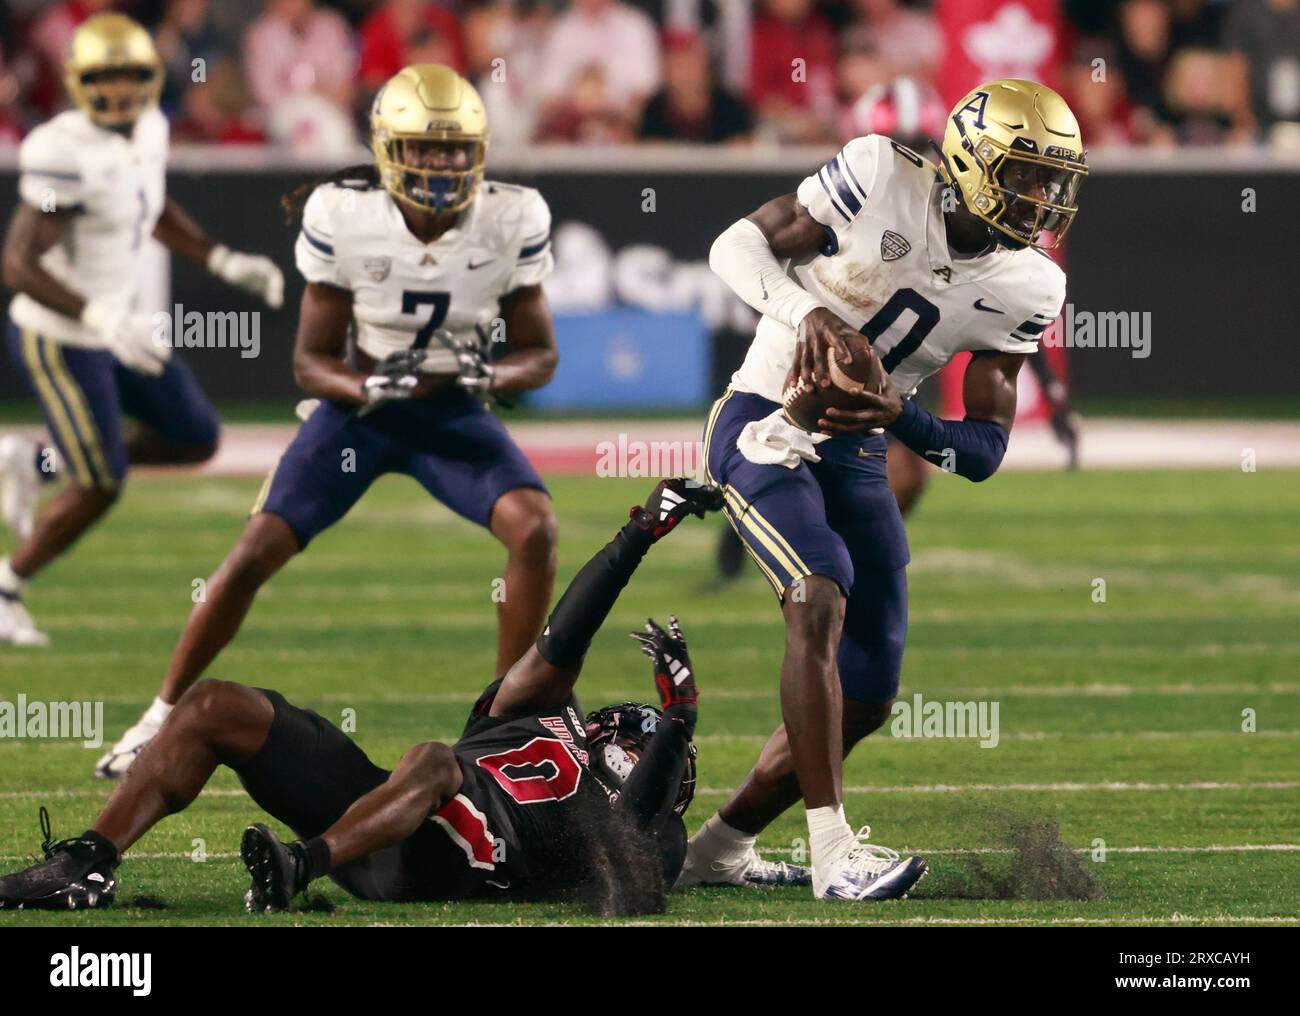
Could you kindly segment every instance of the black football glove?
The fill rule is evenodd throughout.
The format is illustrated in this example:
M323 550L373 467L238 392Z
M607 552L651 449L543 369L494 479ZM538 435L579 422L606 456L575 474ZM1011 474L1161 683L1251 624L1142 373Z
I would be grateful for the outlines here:
M630 511L629 516L637 526L651 535L656 542L667 534L688 514L703 518L707 512L721 509L724 500L722 492L718 487L683 478L672 478L660 481L647 500L645 506L634 506Z
M661 707L665 710L674 705L697 705L698 691L685 640L676 616L670 615L668 632L664 630L652 619L648 619L642 632L633 632L629 635L641 644L641 651L654 661L655 681L659 691Z

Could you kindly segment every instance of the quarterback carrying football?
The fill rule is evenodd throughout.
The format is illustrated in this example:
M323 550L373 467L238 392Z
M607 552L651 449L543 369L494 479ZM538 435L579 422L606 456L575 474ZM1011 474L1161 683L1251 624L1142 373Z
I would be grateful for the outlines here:
M164 190L169 123L157 106L164 68L147 31L123 14L107 13L88 18L74 33L65 67L65 85L76 106L34 129L19 148L19 203L8 228L3 254L4 284L16 294L9 307L8 348L10 359L39 402L60 456L57 470L47 448L13 434L0 437L0 514L21 540L10 556L0 559L0 642L40 646L49 642L21 602L26 583L66 551L115 504L130 465L181 465L205 461L217 451L220 420L190 369L159 336L152 316L132 311L144 264L144 239L153 236L171 251L199 263L229 283L257 294L274 309L283 301L283 277L268 257L236 253L210 239ZM32 520L42 484L64 472L69 481ZM125 432L123 416L135 419L135 429Z
M536 639L552 592L555 564L555 523L546 486L484 400L546 385L559 362L551 316L541 284L552 269L549 208L536 190L483 180L488 132L482 101L472 85L449 68L431 64L406 67L386 83L374 100L371 117L374 164L344 169L319 185L302 188L285 202L302 221L294 255L306 281L294 354L295 379L312 400L299 408L306 420L262 488L244 533L209 582L207 600L195 607L177 646L158 696L141 719L97 762L96 775L112 779L124 772L176 702L236 634L260 587L315 537L343 517L380 475L403 472L462 517L490 530L506 547L505 596L498 603L497 676L504 675ZM348 354L349 331L355 327L355 348Z
M787 635L780 689L784 723L772 736L745 782L692 839L680 884L757 884L755 838L775 818L802 798L807 811L814 895L825 900L900 898L926 872L925 862L868 842L869 826L855 834L843 811L842 756L885 721L898 689L907 622L906 566L910 556L897 501L887 486L883 428L918 455L978 483L995 473L1003 458L1015 413L1017 373L1063 305L1065 275L1041 249L1057 246L1075 217L1078 187L1087 170L1078 122L1060 95L1033 81L1010 79L982 84L959 101L946 121L939 168L886 136L869 135L853 140L792 193L772 200L719 235L710 253L710 266L762 316L746 359L708 418L704 437L709 480L724 490L726 515L780 599ZM864 335L886 376L879 392L862 391L853 407L825 408L815 434L794 425L782 409L788 375L828 394ZM918 384L963 350L973 353L963 383L966 419L938 419L910 398Z
M581 901L604 914L659 912L686 856L684 813L695 791L694 735L698 696L696 677L676 617L665 631L652 621L633 636L652 660L661 708L635 703L609 706L584 718L574 691L590 642L649 549L685 518L721 507L717 490L683 479L662 480L622 528L576 575L533 647L479 698L457 743L423 742L406 751L392 772L379 767L344 733L317 714L290 704L277 692L209 679L187 692L86 832L55 844L42 808L45 860L0 879L0 908L81 909L108 906L114 898L121 855L154 825L193 802L220 764L232 769L255 802L301 837L286 845L260 822L246 828L240 851L253 881L245 899L249 911L281 910L315 878L327 876L357 898L390 902L496 898L563 898Z

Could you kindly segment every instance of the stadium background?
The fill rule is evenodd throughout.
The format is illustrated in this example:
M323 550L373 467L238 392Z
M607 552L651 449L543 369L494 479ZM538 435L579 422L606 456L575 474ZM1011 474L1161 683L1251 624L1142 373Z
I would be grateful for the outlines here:
M1300 217L1300 6L1292 0L938 0L934 3L709 0L437 3L182 0L116 4L155 30L169 69L165 105L174 125L170 191L226 244L274 256L290 281L283 312L262 314L262 355L248 361L229 348L185 351L228 422L222 454L198 476L138 476L114 515L33 589L28 601L56 641L47 654L0 649L0 694L104 700L110 737L147 702L190 606L191 582L213 568L238 533L262 474L293 432L290 348L300 287L277 197L321 173L363 159L364 108L376 85L407 61L441 59L476 77L490 106L490 174L539 185L555 212L556 275L549 284L563 360L554 385L505 417L552 484L561 525L560 583L601 543L647 481L594 474L598 441L691 441L743 345L750 317L706 270L707 247L718 230L768 197L786 191L861 127L859 98L902 73L935 90L945 106L980 79L1016 75L1056 84L1079 110L1093 168L1064 256L1077 309L1152 314L1152 356L1135 360L1126 349L1069 349L1063 359L1084 417L1082 472L1069 474L1045 424L1017 426L1005 474L978 488L944 477L908 524L914 557L905 694L1002 702L1002 747L875 737L846 766L849 813L872 821L882 843L927 851L939 863L908 909L828 914L801 895L778 893L757 903L718 891L675 902L669 919L812 923L1292 923L1300 909L1296 605L1300 450L1291 292L1299 265L1291 233ZM386 765L414 740L451 736L491 666L490 582L500 566L496 544L397 479L388 480L271 585L212 675L269 684L329 715L356 708L362 745ZM595 644L586 704L649 694L621 633L650 611L682 613L705 684L699 823L742 774L774 720L781 638L769 592L755 572L722 594L707 572L716 526L691 523L655 557ZM168 912L122 909L98 921L238 922L239 865L232 852L250 807L226 774L210 796L145 840L129 871L131 889L167 898ZM0 0L0 216L12 208L17 141L62 103L57 66L74 24L104 3ZM59 835L81 829L105 794L79 744L3 745L0 766L0 857L15 862L33 850L37 803L52 803ZM291 914L299 922L577 920L563 908L347 906L337 914ZM259 309L197 269L159 257L144 305L222 312ZM35 429L34 407L0 370L0 422ZM1098 838L1117 852L1088 879L1060 860L1061 841L1094 861ZM803 830L794 814L764 836L765 850L787 854ZM714 115L692 122L688 97L708 82ZM1261 736L1242 741L1242 708L1259 713ZM580 42L597 21L610 33L595 51ZM1110 605L1091 598L1098 576L1110 581ZM804 80L792 86L791 59L806 60Z
M704 265L712 236L769 196L788 191L844 139L878 124L860 99L903 74L945 108L977 81L996 76L1030 76L1061 88L1080 113L1093 171L1083 190L1083 213L1062 255L1077 311L1151 313L1152 356L1138 361L1121 348L1063 351L1082 408L1148 413L1167 407L1221 413L1254 399L1276 411L1294 389L1286 372L1240 368L1288 360L1292 348L1287 277L1296 267L1295 245L1280 224L1300 221L1300 19L1289 0L1079 2L1004 0L902 4L893 0L722 2L708 0L442 3L156 1L118 4L153 28L169 69L164 104L174 123L170 191L233 247L269 253L292 281L284 312L262 316L262 354L252 362L226 350L195 350L188 356L215 399L269 408L293 395L288 363L300 279L292 266L293 229L282 222L276 199L303 181L364 158L365 109L377 85L407 61L439 58L470 74L483 90L492 121L491 174L540 186L554 210L557 271L547 290L561 318L562 365L554 383L529 401L535 410L702 409L721 387L741 352L752 318ZM61 105L57 62L76 22L103 2L37 4L6 0L0 6L5 42L0 70L0 215L15 201L15 146L23 131ZM177 264L172 281L160 254L156 282L140 299L158 309L253 310L196 267ZM675 113L700 86L718 89L708 110ZM12 376L0 381L6 403L21 397ZM669 358L673 385L653 374ZM803 81L790 81L796 60L804 60ZM1026 371L1026 406L1036 402ZM603 49L573 43L599 37Z

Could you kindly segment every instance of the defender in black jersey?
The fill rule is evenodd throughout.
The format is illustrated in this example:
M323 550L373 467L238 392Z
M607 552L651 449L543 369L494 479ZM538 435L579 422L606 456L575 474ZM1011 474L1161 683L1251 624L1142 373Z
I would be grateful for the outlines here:
M351 739L315 712L294 706L274 691L208 679L189 690L90 828L78 838L53 843L43 807L44 862L0 879L0 905L70 909L104 906L113 900L121 855L158 821L192 803L221 763L232 768L257 804L301 837L284 844L263 823L247 827L240 850L253 881L245 900L250 911L282 909L314 879L327 876L358 898L387 901L450 900L489 895L578 899L607 914L660 910L686 856L683 813L694 788L693 734L698 700L693 669L675 617L666 631L651 621L635 636L654 662L661 709L632 703L583 715L573 689L592 638L650 546L688 516L719 508L720 493L689 481L665 480L608 545L586 564L560 598L535 646L476 701L461 738L453 746L431 741L409 749L391 772L375 765Z

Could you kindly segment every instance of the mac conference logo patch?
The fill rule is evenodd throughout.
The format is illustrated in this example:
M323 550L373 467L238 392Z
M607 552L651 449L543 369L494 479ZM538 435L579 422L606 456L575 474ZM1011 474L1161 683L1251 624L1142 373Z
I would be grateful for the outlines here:
M881 256L884 261L893 261L901 258L910 252L911 248L909 241L899 234L891 230L887 230L882 234L881 245Z
M365 270L375 282L382 282L387 278L391 270L391 259L387 257L367 258L364 263Z

